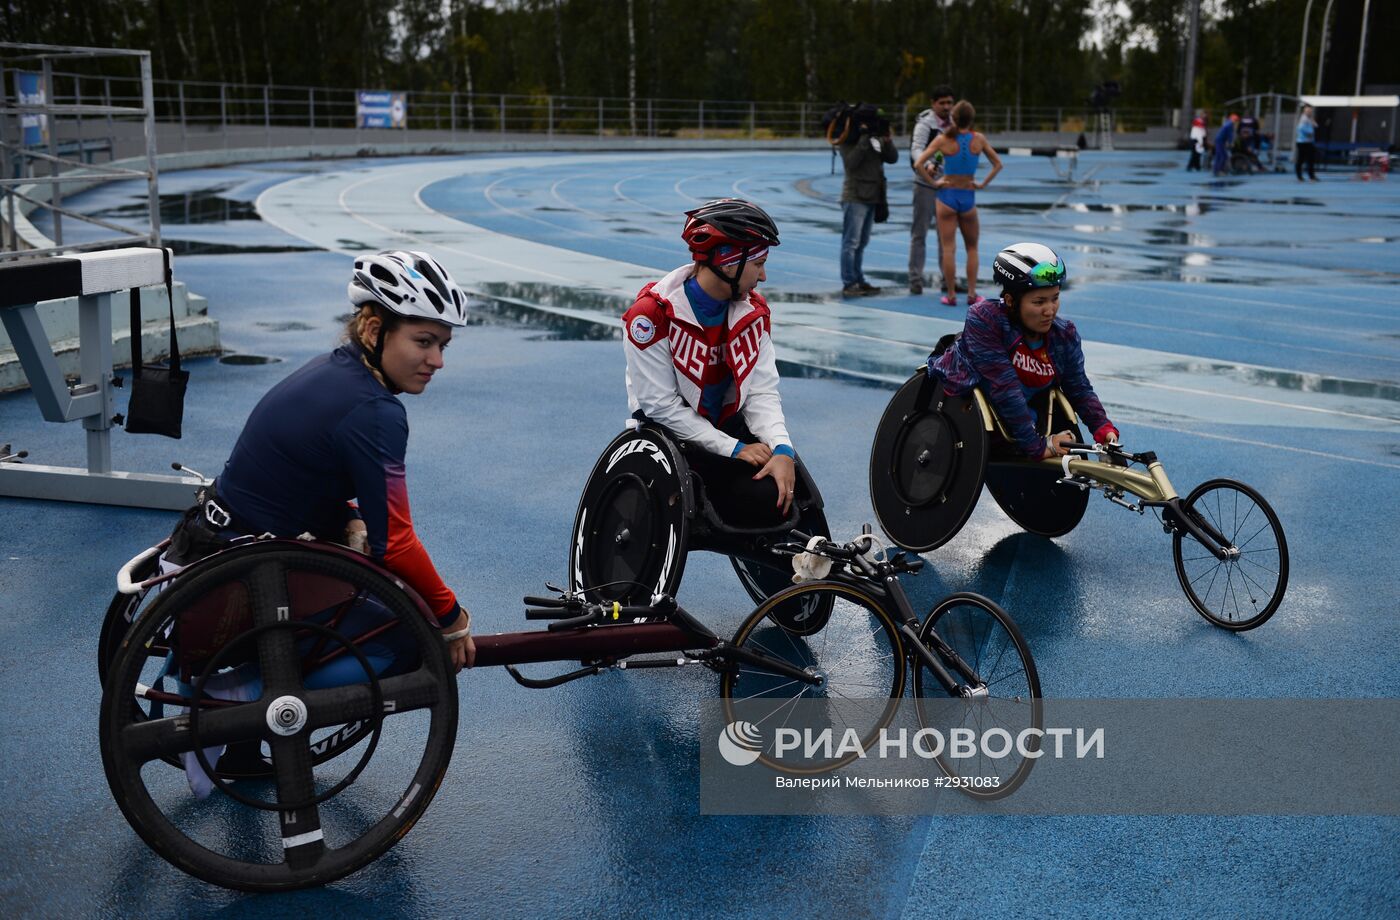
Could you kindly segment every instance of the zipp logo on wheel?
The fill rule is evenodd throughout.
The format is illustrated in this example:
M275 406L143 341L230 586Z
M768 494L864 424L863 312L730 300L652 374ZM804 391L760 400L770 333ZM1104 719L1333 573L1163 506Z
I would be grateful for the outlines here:
M759 729L751 723L744 721L736 721L728 724L721 733L717 742L720 753L727 762L735 766L746 766L756 761L761 754L762 735Z
M610 471L621 459L634 453L643 452L662 466L669 475L671 471L671 465L664 453L658 445L644 438L638 438L628 441L622 445L611 455L605 468L605 472Z

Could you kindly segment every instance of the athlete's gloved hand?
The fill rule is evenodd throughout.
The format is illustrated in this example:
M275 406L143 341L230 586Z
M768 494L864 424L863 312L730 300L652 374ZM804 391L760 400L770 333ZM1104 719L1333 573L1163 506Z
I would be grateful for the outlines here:
M447 643L454 670L459 671L464 667L473 667L475 659L476 648L470 633L470 613L458 603L458 616L450 624L443 627L443 637Z
M1048 438L1041 459L1053 459L1063 456L1066 452L1063 445L1073 442L1074 436L1071 432L1066 431L1053 434Z
M1095 443L1102 445L1111 443L1115 444L1119 442L1120 436L1119 432L1110 422L1106 422L1094 432Z
M364 521L358 518L352 518L347 522L345 534L345 546L368 556L369 550L367 535L367 527Z

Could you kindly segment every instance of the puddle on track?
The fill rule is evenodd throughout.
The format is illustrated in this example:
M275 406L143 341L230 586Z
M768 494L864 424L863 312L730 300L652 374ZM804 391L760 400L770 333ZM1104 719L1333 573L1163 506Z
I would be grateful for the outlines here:
M161 224L186 225L220 223L260 219L253 202L225 197L221 194L234 186L226 185L184 193L159 194L159 211ZM144 196L133 198L131 203L92 212L90 216L113 219L144 218L147 213L147 200Z
M285 359L278 357L239 353L228 353L220 356L218 360L221 364L241 366L258 365L280 363Z

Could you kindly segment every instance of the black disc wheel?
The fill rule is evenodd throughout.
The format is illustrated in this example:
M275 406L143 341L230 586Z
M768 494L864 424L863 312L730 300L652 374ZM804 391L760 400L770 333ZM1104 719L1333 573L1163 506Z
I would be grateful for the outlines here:
M626 432L613 441L596 464L583 493L576 516L569 560L571 589L584 592L590 601L644 604L657 594L675 594L684 569L691 497L679 452L667 437L645 426L642 430Z
M921 369L896 392L881 417L873 443L869 467L871 499L879 524L899 547L916 552L927 552L950 540L968 520L979 498L986 467L988 440L981 411L972 397L943 394L941 379L932 379Z
M192 875L221 886L250 891L280 891L325 884L370 863L406 834L430 803L447 767L455 739L458 693L445 645L424 610L385 573L347 551L275 540L223 552L188 571L155 597L123 636L106 680L101 709L101 746L104 768L115 799L133 829L162 857ZM222 755L241 746L258 749L267 762L266 778L240 778L225 771ZM367 737L359 758L325 755Z
M946 684L920 655L914 655L914 695L920 723L944 741L944 750L934 759L962 792L976 799L998 799L1011 793L1025 780L1035 761L1024 752L1037 752L1040 738L1033 730L1044 728L1039 678L1029 648L1012 618L993 601L976 594L958 593L943 599L922 622L919 634L922 645L934 655L952 686ZM979 742L972 757L954 756L953 732L970 728ZM1005 739L1010 740L1010 748L1002 754Z
M743 735L759 748L758 760L779 771L795 774L813 774L835 769L857 758L859 751L840 751L842 739L851 731L863 750L875 743L880 730L891 721L905 686L904 650L896 627L880 599L859 588L841 583L815 581L798 584L765 600L740 626L731 643L737 650L751 655L740 657L721 675L721 695L727 724L742 723ZM829 609L826 626L815 635L801 636L784 626L774 614L796 599ZM830 746L783 752L776 749L780 730L793 730L821 737L824 731L832 741Z
M1221 538L1228 558L1220 559L1180 526L1175 529L1172 550L1176 572L1184 593L1198 612L1212 624L1235 632L1253 629L1268 620L1277 610L1287 589L1289 562L1287 546L1280 520L1267 502L1250 486L1228 479L1213 479L1198 486L1181 502L1181 510L1210 536Z
M771 559L765 562L749 556L731 556L730 560L742 585L753 601L760 604L769 597L792 586L792 556L771 554ZM817 633L825 626L830 613L830 597L818 593L795 597L785 605L773 610L773 620L792 633L805 636ZM803 512L797 528L801 532L813 536L830 537L829 527L821 507L812 507Z

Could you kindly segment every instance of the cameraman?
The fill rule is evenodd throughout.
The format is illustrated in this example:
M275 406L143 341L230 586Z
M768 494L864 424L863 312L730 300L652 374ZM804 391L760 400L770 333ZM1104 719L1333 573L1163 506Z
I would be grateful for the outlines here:
M845 172L842 192L843 224L840 258L843 297L866 296L878 293L880 289L866 282L862 269L863 252L868 243L877 208L883 205L885 213L880 219L887 219L888 211L883 163L896 163L899 155L891 137L890 126L882 111L871 105L860 105L852 115L849 129L839 147Z

